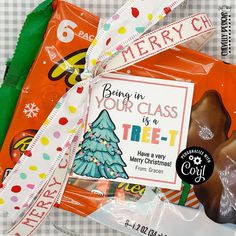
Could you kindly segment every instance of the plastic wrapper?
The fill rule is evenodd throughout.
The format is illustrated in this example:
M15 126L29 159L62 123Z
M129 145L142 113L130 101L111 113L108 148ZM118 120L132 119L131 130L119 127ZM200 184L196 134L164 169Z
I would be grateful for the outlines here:
M193 106L188 141L188 146L200 146L205 148L213 155L216 167L212 176L206 183L193 188L200 202L200 209L193 209L171 204L173 198L168 197L168 191L173 193L173 190L166 190L146 187L145 194L140 199L119 197L115 193L113 197L107 196L107 190L100 190L104 188L87 185L87 188L82 184L83 180L78 181L78 187L88 191L84 196L83 205L79 204L76 209L72 200L77 194L80 195L81 190L76 191L75 183L67 187L63 198L60 207L78 214L82 214L87 210L88 216L100 222L132 235L144 233L145 229L151 235L155 232L165 235L183 235L183 233L194 235L204 234L205 235L233 235L235 231L235 207L234 209L235 199L224 197L228 195L235 196L235 167L234 156L231 151L234 135L233 133L235 124L233 98L234 80L236 71L234 66L214 59L205 55L189 49L179 47L167 51L129 68L126 72L138 75L168 79L183 80L195 82L195 88ZM199 204L195 199L195 197L189 187L187 199L189 198L191 206ZM219 175L230 169L228 176L221 179ZM84 203L91 197L91 208L87 208L88 203ZM178 199L178 195L182 194L176 190L173 196ZM132 189L143 191L141 186ZM108 201L104 205L104 198ZM202 227L196 227L196 225L202 225ZM228 78L232 78L230 83ZM124 191L126 197L128 193ZM128 190L133 187L127 187ZM227 150L224 145L228 146ZM228 215L224 213L228 211Z
M232 133L236 128L235 106L233 102L236 98L235 92L236 67L214 59L198 52L182 47L176 47L146 60L119 72L135 75L156 78L191 82L195 83L195 87L192 112L188 140L188 146L198 146L203 147L210 152L215 160L215 169L211 178L204 184L194 187L184 183L181 191L174 192L170 190L127 184L111 182L102 180L92 181L71 178L68 183L61 202L59 208L66 210L81 216L88 217L115 229L134 235L181 235L185 234L198 235L233 235L235 231L236 193L235 165L236 155L234 147L235 137ZM15 112L0 154L1 178L5 177L26 149L29 143L59 98L80 79L80 74L83 70L86 50L96 34L98 22L98 18L84 10L62 1L55 1L54 6L55 11L48 25L43 44L26 80L19 98ZM222 176L219 174L229 170L231 174ZM72 41L67 42L68 35L72 36ZM62 34L66 28L68 34Z

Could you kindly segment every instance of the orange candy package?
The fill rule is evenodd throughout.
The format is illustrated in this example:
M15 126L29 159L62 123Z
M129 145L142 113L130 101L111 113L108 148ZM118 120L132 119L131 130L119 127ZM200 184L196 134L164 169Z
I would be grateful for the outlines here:
M226 170L231 164L234 172L236 167L230 163L218 161L223 149L236 161L235 135L231 135L236 128L236 106L234 102L236 98L236 67L225 63L200 53L180 46L166 51L134 65L120 72L134 75L171 80L186 81L195 83L193 105L188 140L188 147L199 146L204 148L211 153L215 161L216 168L211 178L205 183L193 188L187 184L183 195L168 190L158 190L162 200L178 204L197 208L200 202L204 207L209 218L216 222L223 223L235 223L236 210L232 208L226 217L221 214L222 203L220 197L228 191L227 181L233 183L233 187L236 188L236 178L231 176L225 183L221 180L217 171L219 169ZM43 123L61 96L80 79L80 75L84 68L86 51L96 34L99 21L99 18L84 10L63 1L54 1L54 13L48 25L43 44L26 80L17 104L15 112L0 154L0 179L4 179L24 152L37 131ZM85 182L75 183L76 181L70 179L59 207L83 216L90 215L113 199L125 201L138 201L145 192L145 186L127 186L125 195L121 186L113 186L113 194L109 196L110 183L102 180L97 181L93 187ZM230 190L234 196L229 204L236 204L236 190ZM214 194L213 183L217 183L217 194ZM177 199L171 197L178 194ZM131 188L134 190L132 194Z
M91 14L84 10L62 1L57 2L55 1L53 6L55 10L53 16L48 25L44 38L44 42L24 84L21 94L18 100L17 107L1 151L1 160L4 159L3 165L0 168L12 168L26 149L29 143L59 99L63 94L77 82L81 80L80 75L84 67L86 51L96 34L99 18ZM74 38L73 43L64 43L57 38L64 36L60 34L60 28L71 29L66 25L71 23L72 21L76 21L78 37Z

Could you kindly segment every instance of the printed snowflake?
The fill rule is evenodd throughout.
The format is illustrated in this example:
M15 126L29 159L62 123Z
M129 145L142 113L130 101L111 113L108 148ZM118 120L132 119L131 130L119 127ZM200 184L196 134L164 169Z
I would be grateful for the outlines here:
M27 117L28 118L32 118L37 117L40 109L39 109L35 103L28 103L30 104L26 104L24 109L23 112Z

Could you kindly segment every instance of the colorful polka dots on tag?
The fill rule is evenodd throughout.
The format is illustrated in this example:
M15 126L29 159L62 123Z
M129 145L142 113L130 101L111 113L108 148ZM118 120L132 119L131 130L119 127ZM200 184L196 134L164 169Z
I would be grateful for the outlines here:
M127 30L125 30L127 29L123 26L119 28L118 31L119 34L125 34Z
M107 24L109 23L105 24L104 25L103 27L104 31L109 31L111 26L111 24Z
M49 120L47 119L46 119L43 124L46 125L50 124L49 123Z
M148 20L151 21L152 21L153 17L153 14L151 13L150 12L147 16Z
M27 188L32 189L36 188L35 187L35 185L31 184L27 184Z
M91 62L91 63L94 67L97 63L97 60L96 59L92 59Z
M107 55L109 57L113 55L112 52L106 52L105 55Z
M29 205L28 204L24 204L23 207L24 208L28 207Z
M32 156L32 152L30 150L26 150L24 153L25 156L31 157Z
M55 109L59 109L61 107L61 103L59 102L58 102L55 107Z
M79 139L79 137L77 136L75 136L72 141L73 142L77 142Z
M40 175L39 173L39 178L42 179L46 179L46 174L45 173L41 173Z
M164 19L164 16L163 15L159 15L157 16L158 20L160 20Z
M116 14L112 16L112 19L115 21L119 19L120 15L118 14Z
M62 136L61 135L59 131L55 131L53 134L54 138L58 139Z
M107 38L106 45L107 46L110 44L111 40L111 38L109 38L108 40Z
M47 146L49 143L49 139L46 137L42 137L40 140L40 141L43 146Z
M51 159L49 155L46 153L43 154L43 159L47 161L49 161Z
M119 51L123 50L124 47L122 45L118 45L116 48L117 51Z
M68 133L73 134L77 133L76 132L76 130L74 129L70 130L69 129Z
M78 87L77 89L77 93L79 94L83 94L82 93L84 89L83 87ZM95 60L96 60L96 59L95 58ZM95 63L96 63L96 62L95 61Z
M67 124L68 123L68 119L65 117L63 117L59 119L58 123L63 126Z
M78 120L77 125L81 125L83 123L83 119L79 119L79 122Z
M69 148L70 146L70 142L68 140L65 145L65 148Z
M97 39L94 39L91 44L92 46L96 46L97 42Z
M16 196L12 196L11 199L11 201L15 203L18 202L18 198Z
M164 10L165 14L169 14L171 12L171 8L169 7L165 7Z
M3 198L0 198L0 205L3 205L5 202Z
M17 185L16 185L12 187L11 190L11 191L15 193L19 193L21 190L21 186Z
M138 14L140 14L138 9L136 7L133 7L131 8L132 16L136 18L140 15Z
M25 173L20 173L20 178L23 180L27 179L27 174Z
M145 29L145 27L136 27L135 30L139 33L141 34L144 33Z
M56 151L57 150L59 152L63 151L62 150L62 148L61 147L57 147Z
M68 108L71 114L72 112L72 114L76 113L77 109L73 106L69 106Z
M36 166L29 166L29 170L32 171L37 171L38 169L38 167Z

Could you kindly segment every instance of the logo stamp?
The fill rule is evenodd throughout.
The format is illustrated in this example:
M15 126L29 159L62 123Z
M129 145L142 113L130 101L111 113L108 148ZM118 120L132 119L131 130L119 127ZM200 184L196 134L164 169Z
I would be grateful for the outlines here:
M213 172L214 168L214 162L212 157L210 153L204 149L200 147L189 147L191 148L187 148L180 153L177 159L176 164L176 169L177 173L181 179L187 183L195 185L204 183L205 182L210 178Z

